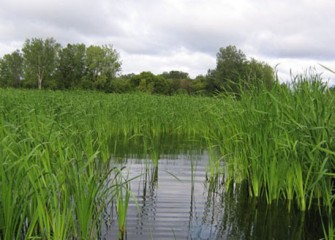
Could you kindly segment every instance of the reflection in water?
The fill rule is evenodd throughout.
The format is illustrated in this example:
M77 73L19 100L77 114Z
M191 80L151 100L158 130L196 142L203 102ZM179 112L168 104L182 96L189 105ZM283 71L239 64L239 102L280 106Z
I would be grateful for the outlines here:
M247 185L236 185L231 187L229 193L225 193L225 188L221 177L211 178L206 178L206 169L208 161L208 153L162 156L157 165L152 164L150 160L132 159L123 160L120 164L127 167L129 171L129 178L140 176L131 182L131 189L136 200L132 199L129 204L127 219L127 228L126 239L321 239L323 234L318 211L311 211L305 214L301 212L292 210L288 213L288 206L277 204L268 207L265 202L255 199L248 198ZM106 225L102 229L102 239L117 239L118 229L115 210L111 204L108 210L108 215L111 221L106 221Z

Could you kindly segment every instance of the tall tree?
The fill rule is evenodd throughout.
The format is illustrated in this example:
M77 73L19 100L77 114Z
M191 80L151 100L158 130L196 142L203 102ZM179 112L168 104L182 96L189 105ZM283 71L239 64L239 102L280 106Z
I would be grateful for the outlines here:
M39 38L34 38L32 39L27 39L22 49L23 53L24 60L24 64L25 80L32 81L36 79L38 88L41 89L44 81L51 78L55 72L57 64L58 55L61 45L52 38L48 38L44 40Z
M119 59L119 55L112 45L105 45L101 46L88 46L86 53L86 62L87 66L86 81L91 81L93 87L98 89L102 89L108 87L111 83L112 79L116 78L117 73L121 70L121 63Z
M22 55L19 50L17 50L10 54L7 54L2 57L4 58L0 60L0 86L9 87L19 87L22 78L23 72L23 59Z
M57 68L58 87L67 89L72 88L79 87L80 82L85 75L86 67L86 46L83 44L69 44L59 52L59 64Z
M273 68L266 63L255 60L256 59L247 60L246 56L240 49L239 51L236 47L231 45L225 48L221 48L217 56L217 63L215 71L210 71L207 77L209 84L210 85L214 86L214 91L223 91L239 95L241 91L257 88L262 85L268 88L272 87L276 81L274 73Z
M222 90L231 91L235 92L239 86L238 87L239 81L243 76L245 71L246 55L242 51L237 49L235 46L230 45L225 48L221 48L217 54L216 76L215 75L216 80L215 82L217 90Z
M266 63L257 60L252 58L251 60L247 62L246 69L246 78L245 76L246 82L244 89L245 88L249 89L250 88L259 88L260 86L265 87L269 89L273 87L276 81L275 73L272 67Z

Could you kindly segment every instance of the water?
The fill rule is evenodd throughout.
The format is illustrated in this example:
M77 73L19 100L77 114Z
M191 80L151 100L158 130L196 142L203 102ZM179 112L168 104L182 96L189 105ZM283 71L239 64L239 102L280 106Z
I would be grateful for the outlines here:
M122 166L127 166L127 170L122 173L129 178L137 177L129 184L134 195L129 204L126 227L127 231L124 239L253 239L323 239L323 234L318 211L311 211L305 214L294 210L288 211L287 205L276 204L269 206L257 199L251 199L247 197L247 190L245 186L233 186L232 190L227 194L221 176L212 180L206 175L209 158L207 151L198 154L162 155L156 167L150 160L132 158L113 163ZM105 213L105 223L102 229L102 239L118 239L117 213L112 203Z

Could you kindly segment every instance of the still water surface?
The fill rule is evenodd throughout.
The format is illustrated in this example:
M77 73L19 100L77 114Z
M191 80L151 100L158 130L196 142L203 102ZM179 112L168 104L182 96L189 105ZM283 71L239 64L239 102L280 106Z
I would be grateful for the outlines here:
M276 204L269 206L256 199L248 199L245 186L233 186L233 190L226 194L224 184L220 177L211 180L206 174L209 160L208 152L174 155L167 155L161 156L156 167L150 160L130 158L113 163L118 165L127 167L123 174L129 178L137 177L129 184L134 195L130 202L127 217L127 231L124 239L230 239L321 239L323 236L319 213L315 211L311 211L305 214L294 210L288 212L287 207ZM117 212L112 204L106 212L105 223L102 229L102 239L118 239Z

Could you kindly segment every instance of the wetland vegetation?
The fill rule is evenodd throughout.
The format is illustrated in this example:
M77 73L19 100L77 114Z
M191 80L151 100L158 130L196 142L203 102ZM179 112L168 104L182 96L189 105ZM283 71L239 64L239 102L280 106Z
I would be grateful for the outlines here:
M219 238L230 236L253 239L278 237L297 239L334 238L335 164L335 91L327 86L318 74L298 75L288 84L280 84L270 66L254 59L247 59L243 52L232 46L220 48L215 69L209 70L206 75L191 79L185 72L171 71L156 75L149 72L119 76L121 65L118 53L111 45L86 47L82 44L68 44L64 49L53 39L32 39L26 41L22 49L6 55L0 61L0 146L0 239L102 239L110 236L122 238L127 236L127 216L141 210L136 221L141 221L157 210L159 186L167 183L159 180L167 174L176 181L174 185L164 187L171 192L162 192L172 201L174 191L182 189L177 183L188 182L189 205L181 205L173 210L184 212L183 207L189 208L187 220L187 237ZM167 156L178 156L183 159L198 155L205 156L201 164L202 178L198 178L199 170L195 161L187 161L187 179L174 170L161 171L169 161L165 161ZM311 238L308 225L313 221L321 226ZM137 176L127 171L141 161L141 170ZM270 222L272 218L284 219L281 227ZM204 187L198 190L204 194L200 196L194 191L200 180ZM175 238L184 231L170 226ZM143 185L135 192L134 183L139 180ZM201 200L201 206L196 202L205 195L207 200ZM266 221L272 228L263 230ZM157 221L157 227L167 229ZM244 212L236 206L244 206ZM203 209L203 216L199 213L198 209ZM171 219L176 216L166 213Z
M226 192L235 192L238 186L245 186L248 198L273 206L285 204L287 213L294 211L306 212L317 207L325 218L316 220L323 224L325 236L330 239L334 239L334 229L332 215L334 207L335 147L334 93L316 76L297 78L291 86L278 84L269 90L256 88L237 97L220 95L216 97L195 97L183 95L163 96L140 94L107 94L99 92L75 91L46 91L15 89L0 89L0 154L1 158L0 173L0 239L96 239L100 237L104 213L114 201L120 214L120 224L126 223L127 205L132 195L127 185L129 179L119 176L123 166L111 163L111 159L133 156L151 159L157 166L162 155L169 149L186 151L189 147L208 150L209 158L206 170L206 179L210 185L223 184Z

